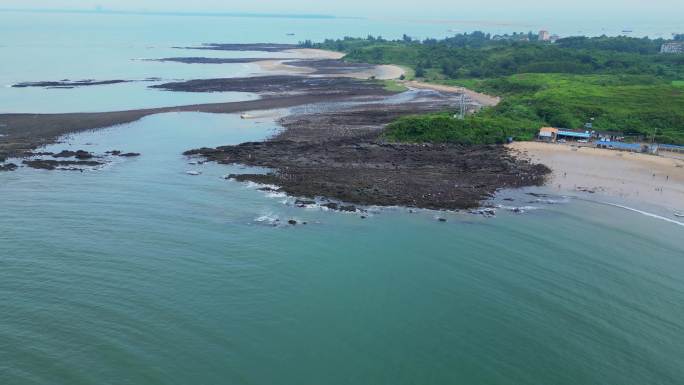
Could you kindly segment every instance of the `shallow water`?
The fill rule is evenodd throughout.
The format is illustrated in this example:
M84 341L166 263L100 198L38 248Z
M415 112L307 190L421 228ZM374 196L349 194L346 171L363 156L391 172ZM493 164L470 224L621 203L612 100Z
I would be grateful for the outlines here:
M241 120L239 116L172 112L109 129L75 135L47 150L82 149L99 153L112 150L143 153L139 158L115 158L103 169L80 172L27 170L0 174L0 384L326 384L679 384L684 382L684 246L681 226L615 207L560 197L537 199L522 191L504 192L499 198L512 197L514 202L498 200L510 206L530 206L523 215L499 209L496 219L462 213L413 212L400 208L373 209L367 216L293 207L293 199L257 190L257 186L222 179L225 174L255 171L247 168L212 164L194 165L180 153L188 149L263 139L280 129L271 119ZM111 49L121 67L97 67L98 77L142 77L159 75L157 68L174 66L164 77L202 77L233 66L205 67L166 63L131 63L129 57L147 56L133 49ZM39 67L40 80L66 72L78 76L86 66L81 61L68 62L56 47L52 54L60 65ZM314 29L315 21L282 24L275 23L269 35L247 36L235 30L222 41L262 40L293 28ZM14 102L13 108L39 106L42 112L57 102L50 90L34 90L28 98ZM94 87L92 97L101 97L100 108L119 107L108 87ZM212 39L207 30L219 21L207 21L206 30L189 28L188 44ZM0 71L3 80L27 80L19 59L9 71ZM135 31L111 29L102 41L123 39ZM135 46L153 45L165 40L159 34L147 34ZM74 103L54 109L92 106L90 101L73 97ZM30 28L25 42L40 41L39 29ZM142 88L129 94L136 102L149 91ZM182 95L167 93L171 101L185 101ZM291 218L307 225L282 225ZM46 24L60 31L59 21ZM32 59L41 49L26 52Z

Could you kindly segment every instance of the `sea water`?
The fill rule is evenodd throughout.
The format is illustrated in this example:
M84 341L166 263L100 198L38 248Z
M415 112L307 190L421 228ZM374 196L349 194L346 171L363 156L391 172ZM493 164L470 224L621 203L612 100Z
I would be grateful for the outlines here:
M264 171L237 165L198 164L181 153L188 149L264 139L281 129L271 117L245 121L236 115L171 113L151 116L126 125L68 136L45 150L83 149L100 154L112 150L142 153L138 158L109 157L106 167L81 172L22 169L0 175L0 384L9 384L507 384L678 384L684 382L684 231L677 224L611 206L560 196L537 198L524 191L502 192L515 200L504 204L526 207L522 215L499 208L497 217L396 208L371 208L367 214L330 212L319 207L297 208L289 197L257 189L261 186L224 179L225 174ZM137 73L125 58L140 56L136 48L117 47L107 54L121 58L121 69L102 72L101 76L153 76L163 69ZM164 77L198 78L236 69L232 64L210 68L200 65L175 65ZM4 80L46 80L62 72L46 66L29 76L16 63ZM238 33L228 27L184 42L231 41ZM106 86L91 88L102 95L102 108L118 108ZM65 51L90 49L70 46L59 49L40 44L62 61ZM47 101L23 103L42 111ZM65 63L62 67L71 77L79 74ZM40 52L28 49L24 63ZM160 68L169 63L149 63ZM296 226L284 224L294 218Z

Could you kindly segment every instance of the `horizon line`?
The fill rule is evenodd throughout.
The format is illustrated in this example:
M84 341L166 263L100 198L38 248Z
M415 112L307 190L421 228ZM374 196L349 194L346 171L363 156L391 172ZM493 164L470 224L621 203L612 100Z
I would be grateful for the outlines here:
M220 11L216 12L206 11L171 11L149 10L125 10L103 9L86 9L50 8L0 8L0 12L7 13L11 12L24 13L47 13L94 14L129 15L168 16L186 16L190 17L209 16L218 17L273 18L312 19L364 19L361 17L328 15L330 14L282 13L235 12L224 12Z

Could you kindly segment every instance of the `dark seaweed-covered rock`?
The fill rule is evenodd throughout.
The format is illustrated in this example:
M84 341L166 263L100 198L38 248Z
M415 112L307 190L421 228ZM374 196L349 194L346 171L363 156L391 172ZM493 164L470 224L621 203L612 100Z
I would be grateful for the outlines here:
M106 151L105 153L110 155L124 157L136 157L142 155L139 153L132 152L126 153L121 152L123 151L116 150Z
M74 157L78 159L90 159L94 157L94 155L89 152L82 150L72 151L66 150L64 150L59 153L51 155L55 158L59 158Z
M310 205L314 205L316 202L312 200L305 200L299 199L295 201L295 205L298 207L305 207Z
M14 88L43 87L46 88L63 88L68 89L76 87L87 86L105 85L130 82L126 80L106 80L102 81L88 80L70 81L65 79L61 81L48 81L30 82L26 82L18 83L11 86Z
M257 189L258 191L269 192L278 192L282 189L278 188L266 187L262 187Z
M87 161L83 160L75 161L68 161L46 160L40 159L38 160L26 160L22 162L29 167L36 169L53 170L61 167L74 166L79 166L92 167L104 164L96 161ZM73 170L77 168L67 168Z
M334 211L351 212L356 212L357 208L353 205L342 205L334 202L331 202L327 203L322 205L322 206Z
M19 167L15 164L13 163L9 163L7 164L3 164L5 165L0 164L0 172L5 171L13 171L17 169Z
M168 57L170 58L153 59L150 61L167 62L175 62L187 64L228 64L251 63L260 61L271 60L283 60L283 58L223 58L201 57Z

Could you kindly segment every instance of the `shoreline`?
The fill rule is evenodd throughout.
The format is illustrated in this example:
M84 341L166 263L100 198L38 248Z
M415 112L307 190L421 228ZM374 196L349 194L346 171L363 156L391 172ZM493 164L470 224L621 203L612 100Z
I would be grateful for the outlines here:
M278 121L286 129L276 137L261 142L212 148L188 149L185 155L199 155L219 163L236 163L271 168L272 173L240 176L244 180L275 185L291 196L314 198L319 196L359 205L399 206L444 210L478 208L500 188L540 186L549 171L546 167L517 157L503 146L463 146L451 144L433 144L388 143L383 136L384 127L400 116L442 111L453 105L465 89L454 87L435 87L414 82L398 104L391 99L398 92L385 89L386 84L375 80L400 78L406 71L398 66L342 62L342 53L317 50L296 50L290 52L307 57L289 65L290 59L262 62L262 66L284 71L288 75L265 75L241 78L198 79L161 84L153 87L178 92L213 92L236 91L257 93L262 98L250 101L204 104L97 113L47 114L0 114L0 125L4 136L0 138L0 157L31 157L34 149L57 140L65 134L113 126L132 122L149 115L172 112L243 113L268 110L308 105L303 111L293 111ZM479 98L479 105L490 105L492 101Z
M587 147L574 147L569 145L534 142L517 142L507 146L520 156L547 165L552 171L546 186L555 191L568 194L581 194L583 198L617 200L601 202L609 204L631 204L641 207L647 206L658 207L671 214L675 212L684 212L684 159Z
M400 84L410 89L423 89L449 93L464 94L481 106L488 107L492 107L498 105L501 101L500 97L477 92L473 90L463 87L436 84L414 80L398 80L407 74L407 70L398 65L392 64L382 64L380 65L372 65L371 68L356 72L351 72L339 75L340 76L351 77L361 79L365 79L374 78L380 80L395 80ZM291 62L295 59L272 59L252 63L258 65L261 71L273 72L281 74L312 74L316 72L316 67L288 65L287 62ZM342 52L318 49L303 49L292 49L281 51L299 55L305 56L307 60L313 61L318 60L341 60L347 55Z

